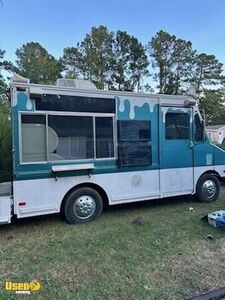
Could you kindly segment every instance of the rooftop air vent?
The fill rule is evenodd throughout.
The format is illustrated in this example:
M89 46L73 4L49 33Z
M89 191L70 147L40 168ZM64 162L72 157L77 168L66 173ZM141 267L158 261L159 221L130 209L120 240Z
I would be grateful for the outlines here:
M14 72L12 79L12 82L21 83L25 83L29 84L30 82L30 80L29 79L22 76Z
M56 86L64 87L68 87L73 88L80 89L97 90L96 86L91 82L87 80L75 79L63 79L59 78L61 79L57 79L55 85L56 83Z

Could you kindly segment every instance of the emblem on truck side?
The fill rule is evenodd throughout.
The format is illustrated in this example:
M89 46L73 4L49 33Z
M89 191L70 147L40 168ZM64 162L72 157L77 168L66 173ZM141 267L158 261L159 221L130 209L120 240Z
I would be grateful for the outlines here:
M130 180L131 186L134 188L139 188L142 184L142 177L139 175L133 175Z

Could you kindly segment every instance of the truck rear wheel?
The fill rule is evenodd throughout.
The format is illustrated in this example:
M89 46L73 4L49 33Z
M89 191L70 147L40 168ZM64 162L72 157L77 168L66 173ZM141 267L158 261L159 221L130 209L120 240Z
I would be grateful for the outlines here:
M64 209L64 214L67 221L67 222L71 224L84 223L97 219L101 214L103 205L102 199L98 192L95 190L91 188L87 187L83 187L73 191L67 198L65 202Z
M201 202L209 203L212 202L216 201L218 199L220 191L220 184L216 176L212 174L203 174L198 181L196 188L196 198Z

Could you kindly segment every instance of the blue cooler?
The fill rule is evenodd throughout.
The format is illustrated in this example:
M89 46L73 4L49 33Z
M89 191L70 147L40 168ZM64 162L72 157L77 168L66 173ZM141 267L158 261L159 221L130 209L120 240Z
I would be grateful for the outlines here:
M212 213L208 214L208 223L216 228L224 229L225 231L225 210L219 210L221 211L216 211Z

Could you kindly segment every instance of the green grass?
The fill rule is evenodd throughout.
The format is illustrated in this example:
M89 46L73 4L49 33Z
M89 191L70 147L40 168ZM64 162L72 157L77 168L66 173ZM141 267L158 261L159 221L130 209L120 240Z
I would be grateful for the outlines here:
M208 212L218 209L225 209L225 193L222 192L220 199L212 204L195 203L191 197L181 197L106 208L98 221L82 225L69 225L58 216L51 216L20 220L13 224L0 227L0 284L2 288L0 292L0 299L106 299L135 299L186 299L191 296L225 286L225 231L216 230L201 220L202 216ZM17 295L4 291L5 280L24 282L35 280L41 281L42 287L41 291L27 295ZM132 221L138 217L144 218L146 224L140 225ZM214 242L207 241L208 234L214 235ZM194 211L188 211L190 206L194 207Z

